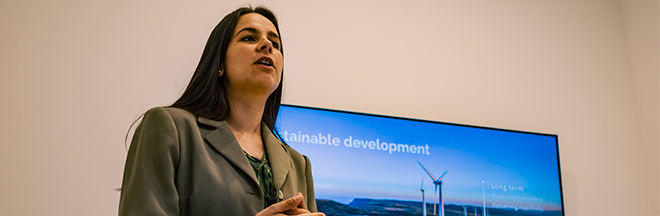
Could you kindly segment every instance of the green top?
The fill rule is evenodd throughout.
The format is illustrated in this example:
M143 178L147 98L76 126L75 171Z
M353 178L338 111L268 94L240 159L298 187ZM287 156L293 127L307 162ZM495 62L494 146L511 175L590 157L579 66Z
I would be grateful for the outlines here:
M264 194L264 200L265 208L277 202L278 197L278 193L276 188L274 184L274 180L271 169L267 160L267 157L265 151L261 159L258 159L250 155L244 151L244 153L248 159L256 175L262 190Z

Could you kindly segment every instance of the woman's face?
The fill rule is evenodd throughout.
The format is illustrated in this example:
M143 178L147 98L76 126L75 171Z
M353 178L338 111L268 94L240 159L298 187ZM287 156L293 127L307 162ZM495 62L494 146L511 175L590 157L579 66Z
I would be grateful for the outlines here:
M280 48L280 40L275 27L266 17L256 13L249 13L240 17L234 31L232 39L228 47L224 66L223 70L228 80L228 89L231 95L242 94L265 94L266 97L272 93L277 87L280 81L282 72L283 58Z

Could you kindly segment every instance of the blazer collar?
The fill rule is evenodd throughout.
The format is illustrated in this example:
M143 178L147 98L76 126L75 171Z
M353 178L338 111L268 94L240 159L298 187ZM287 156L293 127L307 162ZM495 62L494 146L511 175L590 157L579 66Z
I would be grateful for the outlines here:
M288 175L289 171L293 169L292 161L284 144L279 140L275 137L266 124L262 122L261 133L262 131L262 137L265 147L266 152L268 156L269 162L273 172L273 176L275 185L278 189L281 189Z
M205 140L230 162L232 163L251 178L254 184L259 185L257 178L252 168L244 154L243 151L231 130L225 121L218 121L207 119L202 117L198 117L198 122L211 126L217 129L204 136ZM261 190L259 190L255 193L262 194Z
M226 121L218 121L207 119L202 117L198 117L198 122L217 128L213 131L204 137L213 147L230 161L248 175L258 184L258 181L254 172L243 152L243 150L234 136ZM292 161L284 144L277 139L271 132L267 125L262 122L261 130L262 138L272 171L275 185L278 190L281 189L287 177L289 172L292 168Z

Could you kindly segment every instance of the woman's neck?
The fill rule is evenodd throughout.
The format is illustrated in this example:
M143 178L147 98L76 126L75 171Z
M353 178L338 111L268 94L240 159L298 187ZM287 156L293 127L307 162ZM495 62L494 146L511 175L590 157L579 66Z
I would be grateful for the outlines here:
M264 152L263 142L261 136L261 123L264 110L265 104L267 98L254 100L254 98L246 97L231 97L231 94L229 100L230 114L226 121L237 140L245 152L257 158L261 158Z
M253 104L244 103L244 101L230 101L229 105L230 107L230 114L226 121L230 126L234 130L239 131L245 133L260 133L261 121L264 110L264 104Z

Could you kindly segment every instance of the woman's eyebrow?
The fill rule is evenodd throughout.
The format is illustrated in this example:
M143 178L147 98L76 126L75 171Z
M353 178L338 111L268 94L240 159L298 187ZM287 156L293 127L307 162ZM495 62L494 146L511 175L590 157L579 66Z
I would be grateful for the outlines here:
M251 27L246 27L237 32L236 35L237 35L243 31L247 31L255 34L259 32L260 31L256 29ZM271 31L270 31L267 33L269 37L273 37L279 39L279 37L275 32Z
M279 37L275 32L269 31L268 34L269 37L273 37L279 40L280 38Z

